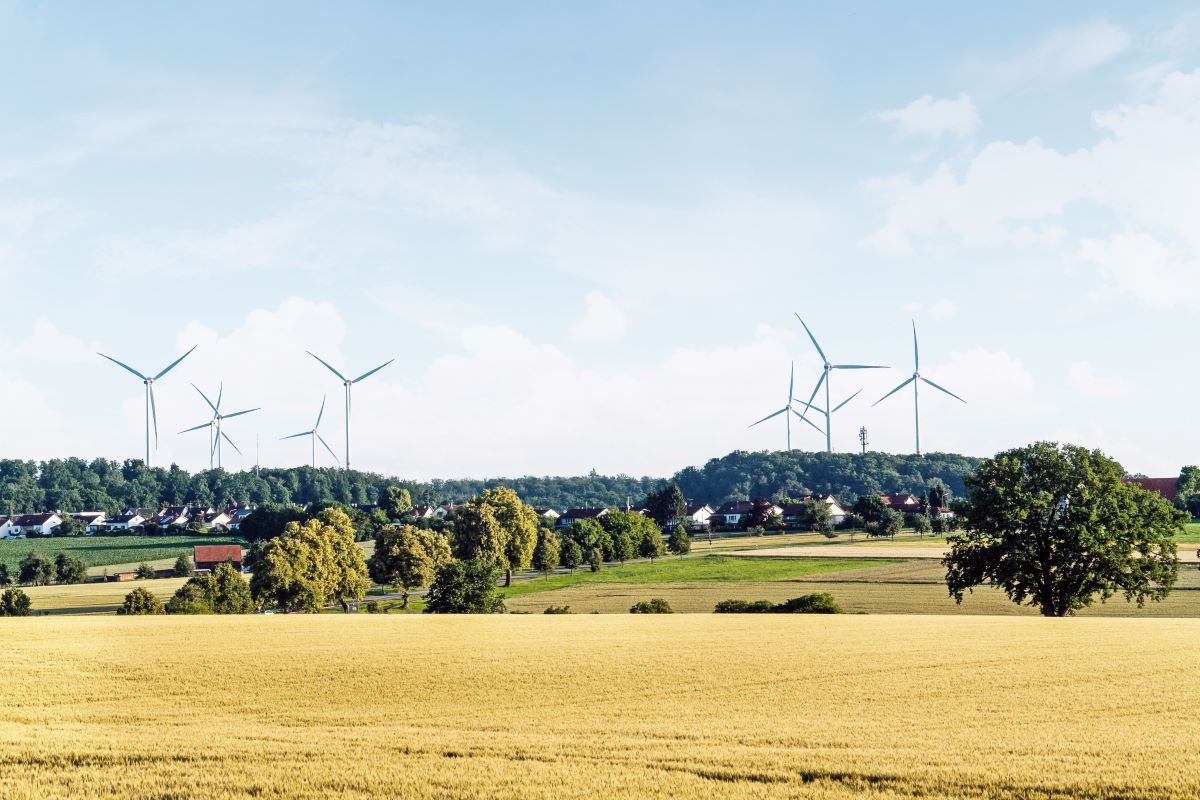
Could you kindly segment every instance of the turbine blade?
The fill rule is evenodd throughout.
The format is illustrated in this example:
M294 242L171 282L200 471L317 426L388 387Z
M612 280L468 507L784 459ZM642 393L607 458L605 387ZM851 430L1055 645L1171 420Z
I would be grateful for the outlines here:
M212 427L211 426L211 422L207 422L190 428L188 428L178 432L180 434Z
M323 417L323 413L325 406L326 400L326 396L323 396L322 402L318 416L314 425L314 431L318 428L321 421Z
M835 412L844 406L856 397L862 392L861 388L841 403L832 409L831 414Z
M871 365L845 364L832 365L833 369L884 369L891 368L887 366Z
M161 378L170 371L195 350L197 346L194 346L153 377L155 381Z
M919 354L917 338L917 334L915 326L915 319L912 323L913 330L914 362L915 372L919 372Z
M812 408L812 402L815 398L822 385L826 379L828 372L823 370L819 379L810 396L809 400L804 404L806 408Z
M801 323L821 358L823 362L828 362L828 358L826 356L809 328L797 312L796 317Z
M314 431L313 433L334 459L338 463L338 457L332 449L324 439L319 434Z
M934 388L947 394L964 403L967 403L964 399L953 393L941 386L926 378L921 377L921 380Z
M219 416L219 409L221 405L223 397L223 380L219 385L219 390L218 397L215 410Z
M250 413L261 409L256 407L256 408L249 409L228 414L221 415L221 419L227 419L238 416Z
M909 378L897 386L874 403L872 407L876 406L884 400L891 396L913 382L915 380L915 376Z
M109 356L102 353L97 353L97 354L121 367L143 380L149 380L149 378L131 367Z
M790 401L793 396L794 392L794 359L791 364L789 383L788 397Z
M307 431L283 437L281 437L281 440L285 440L293 438L297 438L305 436L309 436L314 433L311 431Z
M148 385L151 408L154 432L155 444L155 449L157 449L158 439L155 395L154 397L153 383L151 381Z
M338 377L343 381L347 380L345 376L328 363L310 351L305 351L311 356L325 366Z
M382 369L391 363L395 360L394 358L361 375L353 380L352 383L357 383Z
M747 427L753 427L788 411L788 406L767 416L752 424Z
M220 435L227 442L241 455L243 453L223 430Z
M797 399L793 398L793 402L800 405L804 406L808 409L824 414L825 412L823 408L814 404L806 403Z
M205 394L196 384L192 383L193 388L196 390L214 412L214 414L218 413L217 407L211 401Z
M793 409L792 408L792 413L811 426L815 430L823 436L825 435L824 431L812 421L803 415Z

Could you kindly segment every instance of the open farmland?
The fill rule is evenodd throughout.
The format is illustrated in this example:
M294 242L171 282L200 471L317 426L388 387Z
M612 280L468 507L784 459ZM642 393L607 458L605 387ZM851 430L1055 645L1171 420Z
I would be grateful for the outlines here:
M38 551L52 558L59 552L68 552L80 558L90 567L99 567L134 564L169 559L173 562L181 551L191 552L193 546L208 544L245 544L243 539L223 535L190 534L177 536L109 536L43 537L9 540L0 540L0 562L6 563L11 574L16 575L20 561L32 551ZM92 571L98 575L103 569Z
M56 585L28 587L22 589L31 598L33 613L38 614L115 614L129 592L138 587L146 588L166 602L176 590L186 582L187 578L166 578L164 579Z
M703 798L1020 797L1200 798L1200 751L1163 744L1163 731L1180 744L1200 738L1200 688L1191 680L1200 622L1185 620L1067 620L925 617L674 616L505 617L315 616L231 618L64 618L9 621L0 627L7 668L0 678L0 796L17 799L56 797L151 798L483 797L532 799L594 796Z

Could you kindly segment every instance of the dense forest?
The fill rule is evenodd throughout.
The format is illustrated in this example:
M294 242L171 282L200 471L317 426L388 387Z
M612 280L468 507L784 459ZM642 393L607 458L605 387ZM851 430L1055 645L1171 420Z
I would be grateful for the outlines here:
M510 479L410 481L367 472L305 467L238 472L208 470L192 474L176 466L147 468L140 460L54 459L44 462L0 460L0 514L56 510L67 511L95 510L113 514L127 508L190 504L210 506L335 501L351 504L373 504L391 483L409 488L415 503L462 502L489 488L507 486L532 505L561 509L583 506L623 506L628 500L637 506L648 494L674 479L688 498L716 505L727 500L830 492L850 502L862 493L911 491L920 494L934 477L943 480L956 495L962 492L962 476L974 468L978 459L948 454L909 456L869 453L864 455L793 452L737 452L681 471L670 479L626 476L528 477Z

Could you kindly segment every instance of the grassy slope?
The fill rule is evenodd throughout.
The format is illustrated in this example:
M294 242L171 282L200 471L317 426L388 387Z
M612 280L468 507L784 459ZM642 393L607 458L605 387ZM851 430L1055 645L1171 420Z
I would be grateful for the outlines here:
M229 618L71 618L3 621L0 640L7 667L0 675L0 797L74 797L345 798L481 797L498 798L628 797L721 800L883 797L963 798L1197 798L1200 749L1162 744L1200 740L1200 687L1192 679L1200 621L1064 620L928 617L624 616L451 618L319 615ZM242 680L213 677L259 675L251 692Z
M0 561L7 564L11 574L15 576L20 561L30 552L36 550L52 558L60 551L67 551L81 558L90 566L116 565L163 559L175 559L182 550L190 553L195 545L244 543L243 539L228 536L195 534L178 536L101 536L55 537L9 540L0 540Z
M40 587L22 587L29 596L35 613L60 614L114 614L123 601L126 594L137 587L147 588L166 602L185 581L185 577L164 579L94 583L71 585L55 585Z
M516 598L530 594L551 591L581 584L610 583L664 583L710 581L767 581L893 563L887 560L837 559L805 559L779 558L746 559L718 556L697 558L664 558L655 562L603 568L594 574L585 568L571 574L559 574L520 581L504 591L506 598Z

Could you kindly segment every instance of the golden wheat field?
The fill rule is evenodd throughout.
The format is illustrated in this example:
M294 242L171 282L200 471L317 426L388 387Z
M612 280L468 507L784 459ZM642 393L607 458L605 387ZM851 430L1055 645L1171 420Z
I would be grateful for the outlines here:
M6 667L0 681L0 796L10 798L83 797L134 798L553 798L596 797L751 798L923 797L928 798L1200 797L1200 741L1198 621L1105 619L1042 620L978 617L584 616L420 617L323 615L226 618L41 618L3 621L0 632Z

